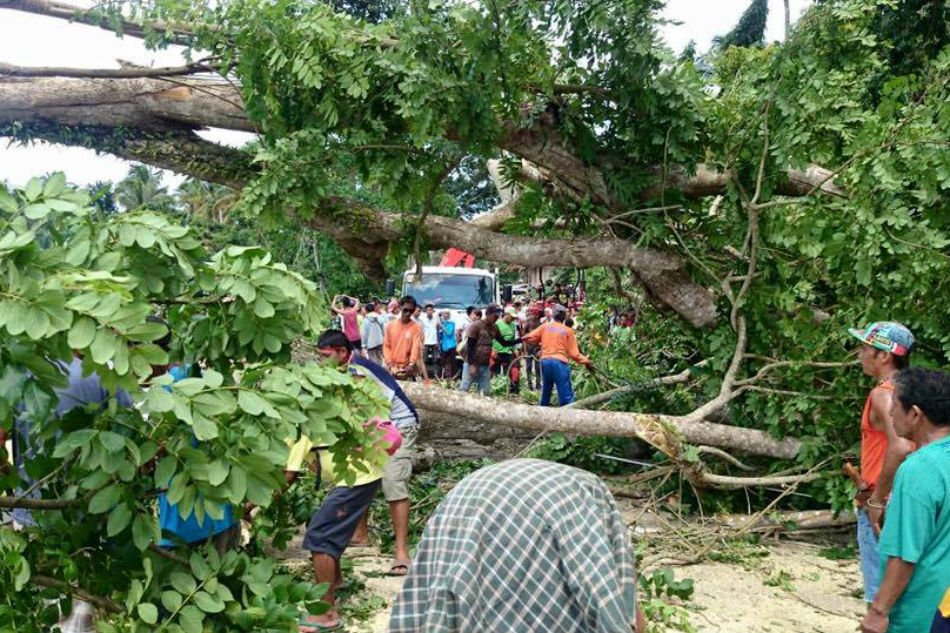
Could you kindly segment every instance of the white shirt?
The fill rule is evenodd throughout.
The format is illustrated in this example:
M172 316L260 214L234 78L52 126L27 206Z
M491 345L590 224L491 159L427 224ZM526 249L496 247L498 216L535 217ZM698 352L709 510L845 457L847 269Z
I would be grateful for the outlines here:
M431 318L427 315L423 313L419 319L423 332L423 341L424 345L438 345L438 329L440 322L438 316L434 315Z

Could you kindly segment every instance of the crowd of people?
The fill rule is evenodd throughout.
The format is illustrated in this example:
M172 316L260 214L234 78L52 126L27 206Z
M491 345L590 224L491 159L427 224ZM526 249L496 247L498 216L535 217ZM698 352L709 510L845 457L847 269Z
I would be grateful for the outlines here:
M289 452L285 470L288 486L309 466L332 488L306 527L302 546L310 552L315 581L326 584L329 610L319 615L301 614L298 628L305 633L340 629L336 592L343 581L340 561L345 549L370 545L366 513L379 490L388 504L396 547L389 574L408 577L390 615L393 633L479 633L487 631L643 632L645 620L637 602L631 540L608 489L596 476L571 467L538 460L514 459L474 472L453 489L430 516L414 557L408 544L413 449L420 430L420 417L396 378L428 377L427 360L440 370L460 363L461 389L488 393L492 371L513 373L519 355L535 357L534 372L541 377L542 405L549 404L553 386L562 405L571 401L570 362L591 366L580 352L564 306L517 305L470 308L461 324L408 296L384 308L344 296L333 302L341 325L323 332L317 342L317 361L375 383L389 403L388 421L378 423L389 454L383 466L355 465L358 455L347 457L352 476L340 477L328 446L315 445L308 437L288 438ZM875 381L861 416L861 471L850 471L857 486L858 543L867 611L859 625L862 633L950 633L950 375L936 370L910 367L915 338L903 324L881 321L848 332L860 342L859 358L864 373ZM226 507L221 518L182 516L179 507L162 494L157 508L163 548L192 548L210 544L221 552L241 546L240 516L250 517L254 510ZM95 374L83 375L79 357L60 365L66 384L57 390L57 415L64 415L75 407L102 407L113 398L119 407L133 406L125 392L109 393ZM14 429L14 464L33 497L41 493L24 469L34 456L28 418L20 417ZM169 374L173 381L158 388L174 391L177 381L200 372L200 367L173 365L155 367L155 376ZM72 615L91 623L91 609L79 601ZM14 525L32 525L29 511L13 514ZM63 631L85 632L67 619Z
M506 377L508 394L519 394L524 376L527 389L541 391L541 406L548 406L556 389L561 406L574 402L574 395L570 377L572 361L591 369L591 361L579 351L575 331L580 303L559 284L548 297L534 301L515 299L503 305L468 306L459 318L454 319L451 312L429 303L422 305L411 296L385 301L375 299L365 302L350 296L336 296L332 303L337 328L344 332L354 352L384 367L397 379L458 381L461 390L490 395L492 378L500 375ZM617 327L624 327L618 320Z

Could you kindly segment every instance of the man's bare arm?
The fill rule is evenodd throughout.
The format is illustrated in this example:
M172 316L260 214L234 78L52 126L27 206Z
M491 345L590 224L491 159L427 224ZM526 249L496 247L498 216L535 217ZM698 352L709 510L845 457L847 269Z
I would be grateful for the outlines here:
M890 557L887 561L885 573L878 592L862 622L862 631L869 633L884 633L888 627L888 616L893 606L904 592L915 570L915 564L896 557Z
M870 415L872 426L884 432L887 438L887 446L881 471L875 488L867 503L866 508L872 528L876 533L880 533L885 504L892 490L896 471L904 460L913 450L913 443L897 434L890 413L893 391L878 389L871 394L871 408Z

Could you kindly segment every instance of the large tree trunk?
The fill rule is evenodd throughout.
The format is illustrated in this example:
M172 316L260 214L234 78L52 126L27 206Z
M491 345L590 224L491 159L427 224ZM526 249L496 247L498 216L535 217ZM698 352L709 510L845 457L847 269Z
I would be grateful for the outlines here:
M439 424L449 418L453 429L470 425L475 429L488 429L495 425L505 429L520 429L536 433L544 431L619 437L637 437L654 445L675 441L665 437L671 428L680 434L690 443L731 448L752 454L783 458L795 458L801 443L791 437L779 441L762 431L706 422L690 422L681 417L653 414L592 411L569 408L545 408L491 399L418 383L406 383L401 386L413 402L422 412L424 424Z

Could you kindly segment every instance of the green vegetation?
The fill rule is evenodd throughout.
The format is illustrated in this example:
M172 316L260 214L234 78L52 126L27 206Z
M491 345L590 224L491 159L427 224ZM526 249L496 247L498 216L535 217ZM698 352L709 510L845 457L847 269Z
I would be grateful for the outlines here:
M29 508L37 525L17 533L7 526L0 528L4 586L13 588L0 599L0 626L24 632L44 630L56 617L56 605L43 600L78 582L111 614L98 625L106 633L117 631L227 631L290 627L301 609L319 610L320 588L275 572L273 559L234 551L221 558L209 546L168 556L153 547L160 537L153 500L160 489L185 513L222 518L224 505L267 504L283 485L287 443L304 433L318 441L331 441L340 459L359 450L367 461L385 457L362 424L384 409L376 389L332 368L291 363L291 342L313 335L322 323L314 284L277 263L261 248L232 246L209 257L192 232L164 215L142 210L101 217L85 192L69 187L61 173L0 195L0 413L6 431L15 417L30 420L29 443L38 453L24 465L29 481L13 470L2 474L1 489L38 491L41 501L3 495L5 506ZM102 410L74 409L61 418L54 415L55 389L65 383L58 363L69 362L74 353L82 357L84 370L97 373L107 389L126 389L138 406L122 410L112 398ZM168 362L202 364L201 376L180 380L170 392L164 368ZM174 339L170 356L153 342L167 333L165 325L145 321L158 307L163 309ZM47 589L22 591L34 580Z

